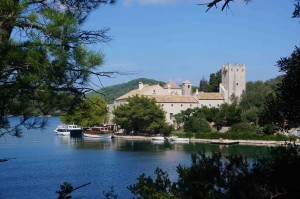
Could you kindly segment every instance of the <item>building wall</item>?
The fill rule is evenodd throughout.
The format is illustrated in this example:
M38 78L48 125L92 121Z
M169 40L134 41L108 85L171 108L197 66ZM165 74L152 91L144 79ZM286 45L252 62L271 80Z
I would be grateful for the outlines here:
M196 103L157 103L160 104L162 108L163 108L166 113L166 119L169 124L173 124L174 116L175 115L179 113L183 110L185 110L189 108L194 108L198 107L198 104Z
M240 99L241 96L246 87L245 71L246 72L245 64L237 64L233 65L229 64L224 64L221 69L222 75L222 82L220 86L220 91L223 96L225 100L225 102L230 103L230 99L233 94Z
M173 88L169 88L164 90L168 90L167 91L168 94L166 95L177 95L181 96L182 94L182 89L178 88L180 89L173 89L175 88L171 89Z
M155 85L153 86L146 87L144 88L145 90L141 93L144 95L150 96L153 95L167 95L168 93L166 89L164 89L159 85Z
M199 104L198 107L201 108L205 106L209 108L215 107L217 108L221 106L223 103L224 105L224 100L199 100Z

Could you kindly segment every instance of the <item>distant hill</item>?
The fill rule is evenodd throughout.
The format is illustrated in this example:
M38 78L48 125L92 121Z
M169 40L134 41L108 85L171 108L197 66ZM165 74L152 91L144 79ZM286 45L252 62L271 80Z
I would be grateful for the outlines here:
M99 93L101 93L106 102L109 104L113 103L114 100L119 97L134 89L137 89L139 84L139 82L143 82L144 84L153 85L159 84L164 86L165 82L155 80L151 79L143 78L139 78L134 80L133 80L126 83L105 87L101 89L98 90L97 93L95 93L95 92L90 93L89 96L97 95L98 92Z

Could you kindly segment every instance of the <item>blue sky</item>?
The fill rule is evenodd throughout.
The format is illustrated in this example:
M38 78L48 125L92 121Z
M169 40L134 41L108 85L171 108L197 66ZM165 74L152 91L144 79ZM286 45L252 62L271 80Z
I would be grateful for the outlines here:
M94 29L100 29L108 26L113 40L107 44L103 44L91 46L94 50L103 52L105 56L105 62L100 71L110 71L133 72L133 74L124 76L118 76L112 79L106 78L101 79L103 86L107 86L126 82L139 77L150 78L163 81L173 80L179 84L185 80L191 81L194 85L198 85L200 80L204 77L209 80L209 74L217 72L223 63L246 63L246 75L247 81L266 80L273 78L280 74L275 62L281 57L289 56L296 45L300 43L299 20L291 18L293 9L293 0L254 0L246 6L241 0L231 4L231 9L222 12L213 8L207 13L205 6L196 5L202 0L118 0L114 6L102 6L91 14L85 28Z

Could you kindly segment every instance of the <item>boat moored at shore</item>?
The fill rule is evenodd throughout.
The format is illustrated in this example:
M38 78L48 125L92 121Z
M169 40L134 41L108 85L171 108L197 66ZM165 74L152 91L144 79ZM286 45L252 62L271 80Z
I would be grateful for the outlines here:
M57 135L72 136L79 136L81 135L83 131L82 127L81 127L77 125L72 124L72 125L63 124L59 124L54 131L55 131Z
M112 136L113 131L109 128L104 126L99 126L101 127L91 127L84 130L83 135L83 136L93 138L99 138L110 139Z
M166 139L162 136L155 136L151 138L153 141L163 141Z
M175 142L189 142L189 138L180 138L176 137L172 137L171 136L170 141Z

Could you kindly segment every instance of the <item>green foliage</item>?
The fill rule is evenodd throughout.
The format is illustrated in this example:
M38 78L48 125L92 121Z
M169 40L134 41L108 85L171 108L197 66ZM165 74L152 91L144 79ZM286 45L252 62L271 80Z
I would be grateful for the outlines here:
M253 134L258 133L260 129L258 126L255 126L245 122L241 122L243 123L240 123L232 125L227 133L238 133Z
M118 194L116 194L113 185L110 190L106 192L104 191L103 190L103 194L105 198L106 199L117 199L118 198Z
M218 92L219 90L219 85L221 82L221 70L218 71L218 72L210 74L210 78L208 83L208 81L204 79L204 76L200 81L199 86L199 90L205 92Z
M2 124L11 127L6 131L0 133L0 136L9 132L17 132L21 124L27 128L40 128L44 125L43 121L28 120L36 114L46 115L58 111L67 111L72 109L85 98L85 94L92 90L89 79L93 75L110 77L115 72L95 72L98 66L103 63L103 55L87 49L87 44L95 44L101 42L107 42L111 39L107 36L108 29L98 30L84 30L83 26L90 12L102 4L113 3L113 0L94 1L90 0L83 1L79 0L37 1L19 1L5 0L0 3L0 97L0 128L3 128ZM12 125L4 118L8 115L22 116L24 119L21 123ZM14 37L18 35L21 37Z
M191 132L195 133L200 132L210 132L212 131L210 126L207 121L204 114L203 113L201 114L194 115L185 120L184 125L184 130L187 132Z
M73 197L70 195L73 191L73 187L70 183L66 182L65 182L60 186L60 190L55 192L59 195L58 198L59 199L70 199Z
M296 141L297 137L293 136L286 136L282 134L268 135L267 135L260 133L254 133L234 132L227 132L225 133L214 132L210 133L197 133L195 134L195 138L202 139L218 139L220 138L234 140L259 140L278 141Z
M230 126L234 124L239 123L241 120L241 110L238 106L236 102L231 103L233 104L222 104L220 107L220 111L216 113L214 120L217 126L221 126L225 125Z
M138 79L133 80L126 83L105 87L95 92L93 92L89 93L89 96L97 95L97 93L101 93L106 102L110 104L111 103L113 103L115 99L121 96L134 89L137 89L139 84L139 82L143 82L144 84L153 85L159 84L162 85L166 84L164 82L151 79L142 78L138 78Z
M239 108L242 110L241 117L242 121L247 122L252 122L256 124L257 124L260 117L260 115L264 108L264 101L266 100L267 96L276 91L277 85L281 82L283 77L282 76L278 76L278 77L269 80L265 82L259 81L251 82L251 81L246 83L246 92L243 93L239 104Z
M299 198L300 194L298 186L300 182L300 153L299 146L291 144L277 147L271 149L269 156L253 158L250 162L245 157L238 155L223 155L220 153L214 153L208 156L204 151L192 155L192 162L191 166L184 166L180 165L177 167L178 179L172 183L168 177L167 173L156 168L156 181L149 177L145 177L145 174L140 176L137 183L128 187L131 192L139 198L209 198L217 199L218 198L242 199L253 198L273 198L277 197L282 199Z
M114 121L123 128L128 131L132 131L140 133L160 133L163 128L166 124L165 113L161 107L157 105L155 100L152 98L147 98L149 97L135 95L135 96L128 98L128 104L124 104L119 106L113 111L114 116Z
M143 174L137 179L138 181L136 184L128 186L128 188L134 195L139 196L136 198L145 199L173 199L178 198L173 195L172 190L172 185L167 173L158 168L154 171L156 178L154 181L150 176L146 178L145 174Z
M176 131L178 132L174 132L173 135L178 137L181 138L193 138L194 137L194 133L190 132L184 132Z
M291 57L281 58L277 63L279 68L281 72L284 72L282 83L278 87L278 96L281 110L284 117L284 121L288 127L296 127L300 125L300 99L299 95L300 87L300 50L297 46L294 52L289 56Z
M247 122L257 124L259 111L256 107L252 107L247 110L241 112L241 119L243 122Z
M207 80L203 77L200 81L199 86L199 91L208 92L209 92L209 84Z
M58 199L70 199L73 197L70 194L76 190L80 189L81 188L91 184L90 182L79 186L75 188L73 188L73 187L70 183L66 182L65 182L60 186L60 190L55 192L58 194Z
M98 96L94 96L89 99L87 99L79 104L79 105L69 112L65 113L61 116L60 117L61 121L62 121L68 124L72 124L73 123L82 126L93 126L101 124L107 122L108 116L107 106L106 102L100 97Z
M267 124L263 126L262 129L262 133L266 135L272 135L276 133L278 131L278 127L275 125L271 124Z
M167 124L163 126L162 130L162 134L166 137L168 137L174 129L174 126L169 124Z

